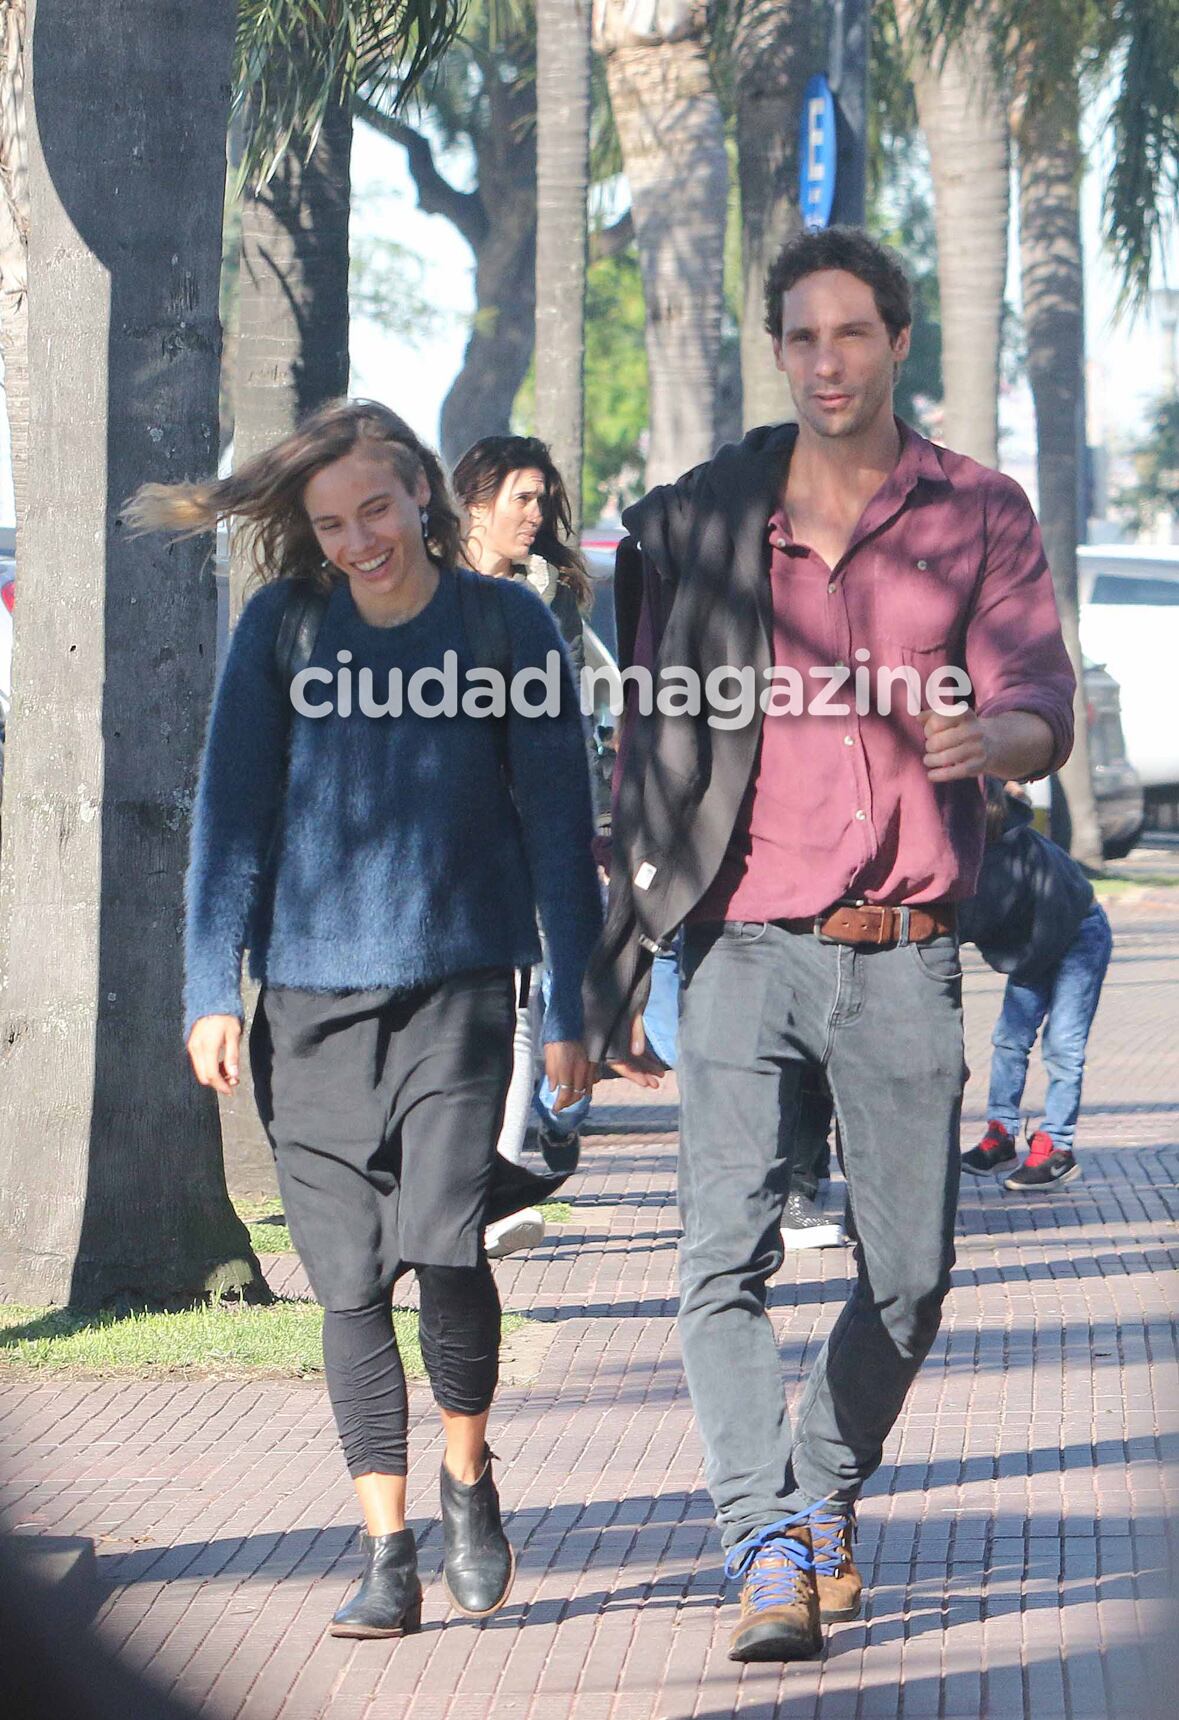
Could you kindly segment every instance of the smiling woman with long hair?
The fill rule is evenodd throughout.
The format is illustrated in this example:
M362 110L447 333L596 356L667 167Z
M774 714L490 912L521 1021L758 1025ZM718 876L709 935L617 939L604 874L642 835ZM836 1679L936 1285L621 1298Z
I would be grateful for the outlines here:
M195 811L187 899L185 1035L196 1078L222 1094L238 1083L243 949L262 988L249 1045L256 1097L270 1139L289 1228L324 1314L327 1386L365 1522L363 1582L330 1625L337 1635L390 1636L418 1628L421 1604L414 1538L405 1525L408 1401L390 1313L393 1284L412 1268L419 1279L421 1348L447 1437L441 1479L446 1587L459 1610L482 1617L504 1605L515 1564L501 1522L485 1433L499 1365L500 1306L481 1236L495 1204L494 1150L510 1074L516 971L539 959L538 910L555 976L545 1031L545 1066L571 1097L591 1085L581 1041L581 977L601 919L590 852L590 801L580 716L571 676L563 666L559 714L502 718L350 709L341 699L314 719L294 703L286 641L294 614L315 616L306 665L333 682L341 665L383 689L394 673L441 672L451 651L462 669L485 667L470 631L470 572L460 567L458 523L437 458L399 417L378 403L346 400L320 408L297 431L223 481L142 489L125 510L131 528L196 533L230 518L244 534L261 584L236 625L213 707ZM546 607L526 588L501 592L514 673L544 668L559 639Z

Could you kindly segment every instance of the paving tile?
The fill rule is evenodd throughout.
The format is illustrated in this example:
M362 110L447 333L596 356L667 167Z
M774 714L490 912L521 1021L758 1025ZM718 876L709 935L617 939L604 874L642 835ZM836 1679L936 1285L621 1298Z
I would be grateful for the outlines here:
M94 1535L102 1590L95 1624L104 1641L213 1720L729 1720L1021 1720L1162 1720L1179 1675L1172 1658L1176 1552L1167 1528L1179 1489L1179 1366L1172 1317L1179 1141L1179 911L1146 898L1115 908L1115 954L1092 1038L1078 1146L1085 1180L1047 1197L1019 1197L967 1178L958 1224L958 1261L942 1331L888 1443L882 1472L861 1503L859 1556L869 1582L864 1619L832 1629L824 1661L786 1668L734 1666L725 1655L732 1617L675 1337L675 1093L632 1104L617 1083L602 1090L569 1223L532 1253L496 1267L505 1304L547 1324L552 1337L535 1380L504 1387L492 1427L519 1566L510 1606L482 1627L455 1616L441 1591L436 1485L440 1446L427 1391L415 1389L409 1498L426 1588L423 1632L402 1642L347 1644L325 1636L324 1625L359 1570L355 1511L321 1384L277 1381L55 1381L7 1387L0 1404L4 1518L23 1532ZM848 1258L830 1250L788 1261L770 1293L790 1403L846 1295ZM984 1126L988 1038L1002 982L968 957L966 1143ZM307 1293L297 1259L272 1260L284 1293ZM1034 1059L1027 1103L1040 1103L1044 1077Z

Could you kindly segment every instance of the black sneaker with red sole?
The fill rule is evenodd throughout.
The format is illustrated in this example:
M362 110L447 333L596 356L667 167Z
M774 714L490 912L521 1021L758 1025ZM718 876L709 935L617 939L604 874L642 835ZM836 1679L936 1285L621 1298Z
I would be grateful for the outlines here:
M1015 1192L1029 1192L1061 1185L1081 1177L1081 1168L1070 1150L1057 1148L1048 1134L1040 1130L1030 1138L1028 1159L1004 1181L1004 1187Z
M961 1158L962 1169L974 1175L981 1176L996 1174L1013 1164L1019 1159L1015 1140L1003 1124L991 1119L980 1143Z

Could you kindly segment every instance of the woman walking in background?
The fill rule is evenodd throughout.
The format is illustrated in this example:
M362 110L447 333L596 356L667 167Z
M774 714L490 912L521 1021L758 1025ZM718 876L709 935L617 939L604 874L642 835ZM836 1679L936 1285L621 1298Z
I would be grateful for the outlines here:
M546 444L536 438L500 435L483 438L463 453L454 470L454 487L465 516L464 557L477 573L529 586L546 602L560 631L577 681L595 644L584 623L592 591L583 558L571 540L572 528L567 491ZM536 1138L551 1172L567 1173L576 1168L580 1129L590 1106L589 1096L558 1106L560 1095L543 1072L538 1089L534 1050L537 1024L548 989L548 974L541 975L517 1010L513 1073L498 1150L509 1162L520 1163L531 1118L536 1117ZM535 1245L545 1235L541 1211L532 1207L490 1226L486 1244L493 1257ZM597 826L609 821L609 793L591 740L587 740Z
M513 1575L485 1433L498 1371L500 1303L481 1238L493 1192L494 1149L510 1074L516 972L539 960L538 909L553 971L543 1058L552 1083L572 1102L591 1085L581 1042L581 974L600 922L582 729L572 678L563 679L559 715L487 719L382 703L396 673L441 672L451 651L462 669L485 667L471 629L483 599L474 575L460 566L458 522L436 457L401 419L378 403L348 400L320 408L298 430L221 482L145 487L128 509L132 526L200 533L229 518L244 528L261 583L236 625L214 703L195 810L187 901L185 1035L196 1078L222 1094L238 1083L243 948L262 989L250 1041L256 1095L272 1146L290 1232L324 1312L326 1386L365 1523L363 1581L330 1624L340 1636L392 1636L419 1628L421 1601L414 1538L405 1523L408 1403L390 1310L394 1283L412 1268L419 1279L421 1348L446 1435L440 1482L447 1590L460 1611L483 1617L504 1605ZM549 613L530 591L511 587L497 598L510 621L511 669L543 668L558 639ZM315 684L296 699L304 667Z

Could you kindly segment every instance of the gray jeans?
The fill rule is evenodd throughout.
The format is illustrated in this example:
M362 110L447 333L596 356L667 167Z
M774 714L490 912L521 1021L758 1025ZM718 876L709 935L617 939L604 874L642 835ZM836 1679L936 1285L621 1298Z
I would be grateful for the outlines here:
M884 949L853 949L772 924L734 922L689 927L685 938L680 1051L681 1130L679 1196L682 1224L679 1327L688 1383L705 1448L706 1476L726 1548L767 1524L826 1497L853 1500L880 1462L883 1443L937 1331L950 1276L959 1166L959 1119L964 1078L960 965L955 936ZM809 1376L793 1431L785 1407L781 1362L766 1307L767 1282L784 1259L779 1230L795 1146L803 1066L808 1060L825 1068L835 1104L856 1239L856 1284Z

